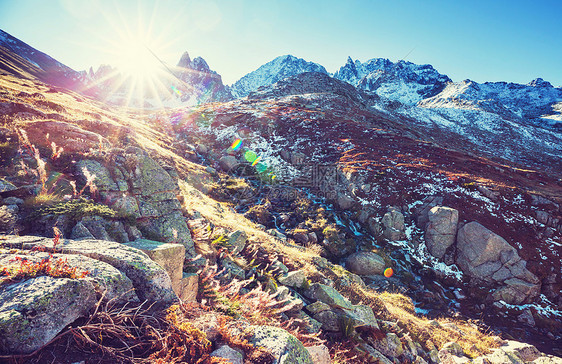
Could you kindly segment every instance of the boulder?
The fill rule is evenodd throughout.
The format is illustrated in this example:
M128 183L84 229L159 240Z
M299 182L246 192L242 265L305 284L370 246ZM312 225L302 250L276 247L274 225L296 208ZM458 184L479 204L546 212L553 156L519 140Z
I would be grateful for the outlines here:
M310 288L304 291L304 295L309 298L315 300L320 301L333 307L338 307L348 309L352 309L352 305L347 298L343 297L338 291L331 287L323 284L318 283L314 283Z
M183 276L183 266L185 254L185 247L180 244L175 244L165 243L144 239L140 239L126 244L124 245L135 248L140 250L146 254L166 271L170 277L174 291L178 294L180 282Z
M457 231L458 219L458 211L449 207L435 206L428 211L428 219L429 221L426 227L425 234L426 243L429 251L435 257L440 259L444 256L445 252L455 241Z
M241 230L237 230L227 235L227 241L231 254L235 254L234 255L239 253L243 250L246 245L247 238L247 234L243 231Z
M92 282L82 279L55 278L43 276L6 286L0 292L0 346L2 350L12 353L30 353L40 348L51 340L66 326L80 317L85 316L94 306L96 302L96 295Z
M298 339L281 328L269 326L258 326L252 328L252 335L248 341L256 346L263 347L272 352L275 358L275 364L314 364L311 356L304 346Z
M348 257L346 261L346 268L350 271L359 275L377 275L383 274L386 264L383 258L376 254L372 252L357 252Z
M219 164L220 168L227 172L233 169L240 164L235 156L226 155L228 156L224 156L219 159Z
M509 304L519 305L535 297L537 297L540 292L540 286L535 284L530 283L516 278L512 278L504 281L505 285L493 292L492 297L494 300L499 301L501 300Z
M327 346L323 345L315 345L317 346L306 347L306 349L309 353L311 357L314 364L330 364L331 360L329 350Z
M405 232L404 217L402 213L396 209L390 208L388 212L384 215L381 221L383 229L383 237L391 241L402 240L405 238Z
M60 254L79 254L108 264L125 274L131 281L140 300L158 301L165 303L171 303L176 301L177 297L172 288L171 279L164 269L150 259L146 254L139 250L119 243L99 240L75 240L63 239L57 248ZM22 249L31 249L42 246L52 246L51 239L29 236L9 236L2 242L5 246Z
M196 302L199 284L199 276L194 273L183 273L183 276L179 284L179 289L175 291L181 300L185 302Z
M8 181L2 178L0 178L0 193L7 192L9 192L17 190L17 188L15 185Z
M224 359L233 364L244 364L244 354L234 349L227 345L222 345L217 349L213 351L210 355L212 357L220 358Z
M73 228L71 233L70 238L75 240L84 238L87 239L95 239L95 238L82 222L78 222Z
M298 271L289 272L286 276L282 276L278 279L279 283L289 287L292 287L300 289L304 286L307 280L306 276L304 274L301 270L296 270Z
M469 222L459 229L457 237L457 253L456 262L463 272L474 278L491 283L503 283L504 285L493 293L492 298L496 300L503 300L508 303L517 304L532 300L540 290L539 279L526 268L526 262L521 259L514 248L507 243L503 238L476 222Z

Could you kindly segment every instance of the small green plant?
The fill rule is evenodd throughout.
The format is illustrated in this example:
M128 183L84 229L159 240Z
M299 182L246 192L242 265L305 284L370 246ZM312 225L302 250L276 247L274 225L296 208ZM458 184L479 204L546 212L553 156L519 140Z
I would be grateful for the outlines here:
M114 218L117 216L117 212L106 205L95 203L93 201L82 198L80 198L54 204L55 205L41 207L34 212L39 216L54 215L66 215L77 221L86 216L99 216L105 218Z

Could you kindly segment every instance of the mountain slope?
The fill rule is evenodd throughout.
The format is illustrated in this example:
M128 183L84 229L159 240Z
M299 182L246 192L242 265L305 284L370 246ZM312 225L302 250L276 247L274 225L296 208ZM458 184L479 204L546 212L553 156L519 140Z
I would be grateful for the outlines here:
M55 86L64 87L76 91L87 92L85 86L82 82L80 73L79 73L25 43L0 29L0 69L10 74L16 75L20 77L29 78L34 77L42 81Z
M231 87L232 94L236 97L246 97L250 92L258 90L259 87L269 85L291 76L306 72L318 72L328 74L324 67L318 64L312 62L308 62L301 58L298 58L291 55L287 55L278 57L271 61L261 66L256 70L244 76Z

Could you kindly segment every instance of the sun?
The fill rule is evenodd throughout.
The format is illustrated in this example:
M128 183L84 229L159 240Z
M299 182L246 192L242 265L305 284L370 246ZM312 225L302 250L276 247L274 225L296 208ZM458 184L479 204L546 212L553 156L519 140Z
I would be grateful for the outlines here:
M151 51L145 39L139 36L140 37L131 37L122 40L115 50L115 64L116 68L127 76L129 76L137 80L149 79L159 74L162 70L163 65Z

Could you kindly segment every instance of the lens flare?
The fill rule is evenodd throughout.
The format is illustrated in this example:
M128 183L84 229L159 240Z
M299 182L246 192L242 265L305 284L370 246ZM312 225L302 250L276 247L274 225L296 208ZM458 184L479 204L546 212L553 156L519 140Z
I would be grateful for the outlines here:
M237 139L232 143L231 148L234 152L235 151L241 148L242 144L242 143L241 139Z
M384 272L384 276L388 278L390 278L393 274L394 273L392 268L386 268Z
M250 150L249 150L245 152L244 157L249 163L254 163L254 162L258 157L256 153Z
M261 157L257 157L252 163L252 166L256 166L261 159Z

